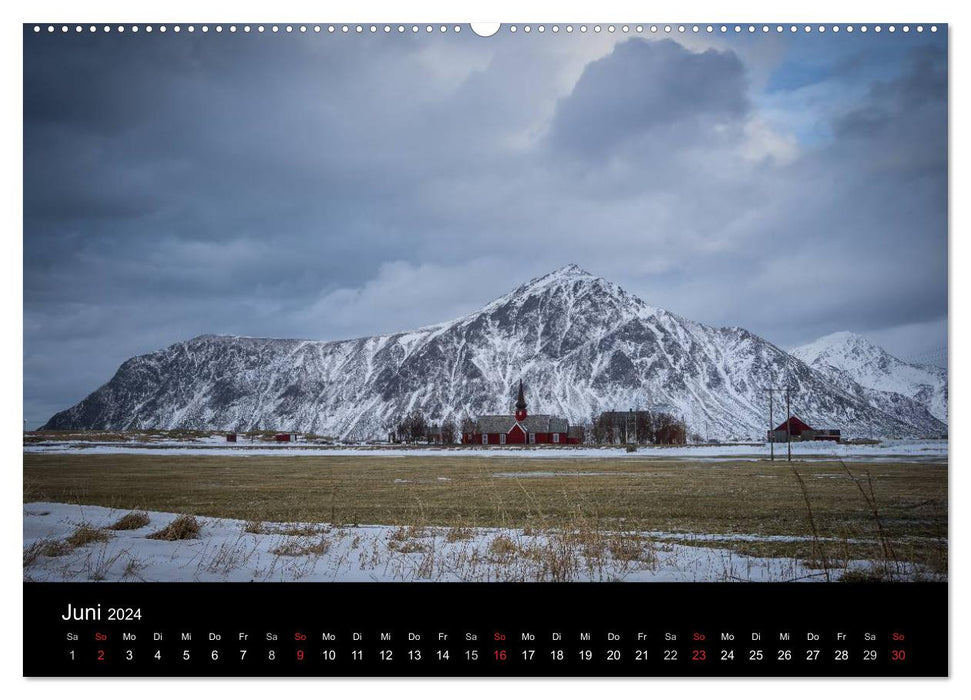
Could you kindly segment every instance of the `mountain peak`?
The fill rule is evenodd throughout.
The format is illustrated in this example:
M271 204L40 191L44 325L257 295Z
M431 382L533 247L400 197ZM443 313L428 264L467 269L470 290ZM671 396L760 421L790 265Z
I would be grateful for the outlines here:
M583 269L575 263L571 263L544 275L533 279L526 286L531 286L556 281L564 281L580 279L596 279L596 277Z
M793 349L792 353L804 360L811 363L821 357L825 357L837 352L842 353L848 350L886 352L864 336L850 331L838 331L821 337L804 345Z
M815 341L816 343L833 345L842 344L859 344L874 345L871 341L864 336L850 331L839 331L821 337Z
M511 292L497 299L483 309L484 312L496 306L514 301L558 291L571 286L577 282L602 283L607 283L576 265L571 263L546 274L532 279L528 282L519 286Z
M555 271L552 274L579 276L592 276L588 272L584 270L578 265L574 263L571 263Z

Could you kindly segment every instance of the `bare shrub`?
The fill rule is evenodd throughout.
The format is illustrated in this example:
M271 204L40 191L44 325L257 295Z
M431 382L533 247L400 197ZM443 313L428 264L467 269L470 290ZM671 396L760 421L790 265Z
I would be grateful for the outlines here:
M164 540L170 541L193 539L197 538L201 530L201 526L197 519L191 515L184 514L179 516L167 526L157 532L147 535L148 539Z

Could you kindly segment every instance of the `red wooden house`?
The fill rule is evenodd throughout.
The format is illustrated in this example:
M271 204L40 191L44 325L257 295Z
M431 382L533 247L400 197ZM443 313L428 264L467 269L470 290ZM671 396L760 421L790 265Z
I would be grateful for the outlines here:
M792 416L768 433L768 441L773 442L802 441L830 441L839 442L841 438L840 430L826 429L814 429L796 416Z
M575 430L572 436L567 419L555 416L540 414L530 416L527 411L523 385L520 380L519 391L515 413L511 415L487 415L478 417L473 433L462 433L462 444L487 445L528 444L576 444L581 441Z

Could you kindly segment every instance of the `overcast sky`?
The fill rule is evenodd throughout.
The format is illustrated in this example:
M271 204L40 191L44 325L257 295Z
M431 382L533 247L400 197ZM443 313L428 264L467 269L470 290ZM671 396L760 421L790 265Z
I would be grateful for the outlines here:
M105 383L123 360L204 333L335 339L408 329L467 314L527 280L573 262L672 312L711 325L740 325L786 348L841 329L862 333L901 357L931 359L947 341L947 50L944 32L735 35L509 34L480 39L467 30L457 34L144 34L24 34L24 411L32 428Z

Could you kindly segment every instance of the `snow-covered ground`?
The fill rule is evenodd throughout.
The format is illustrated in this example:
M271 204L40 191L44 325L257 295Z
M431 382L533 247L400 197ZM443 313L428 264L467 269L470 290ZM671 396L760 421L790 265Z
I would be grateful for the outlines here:
M355 446L331 447L308 444L268 443L227 443L223 440L208 439L205 443L168 441L150 446L137 442L118 442L98 443L69 441L28 444L23 447L25 453L144 454L176 453L187 455L230 454L234 456L341 456L428 457L437 456L462 457L571 458L699 459L704 460L749 459L768 459L770 452L769 444L697 445L654 447L639 447L637 452L629 453L622 447L503 447L405 448L386 446ZM841 459L849 461L946 461L948 457L948 440L886 440L877 444L867 445L821 442L791 443L792 453L802 459ZM776 460L786 455L786 444L775 444Z
M146 538L175 520L177 514L148 511L149 523L139 529L100 532L103 539L72 548L63 544L79 527L108 528L128 512L103 507L36 502L23 505L24 580L45 581L528 581L557 580L580 581L824 581L825 573L799 560L743 556L725 547L702 546L715 540L757 542L804 538L675 534L554 531L535 533L512 529L370 526L341 526L282 523L247 523L234 519L197 518L202 527L196 539L169 541ZM867 570L868 562L849 562L846 570ZM841 571L830 571L830 578L839 578Z

